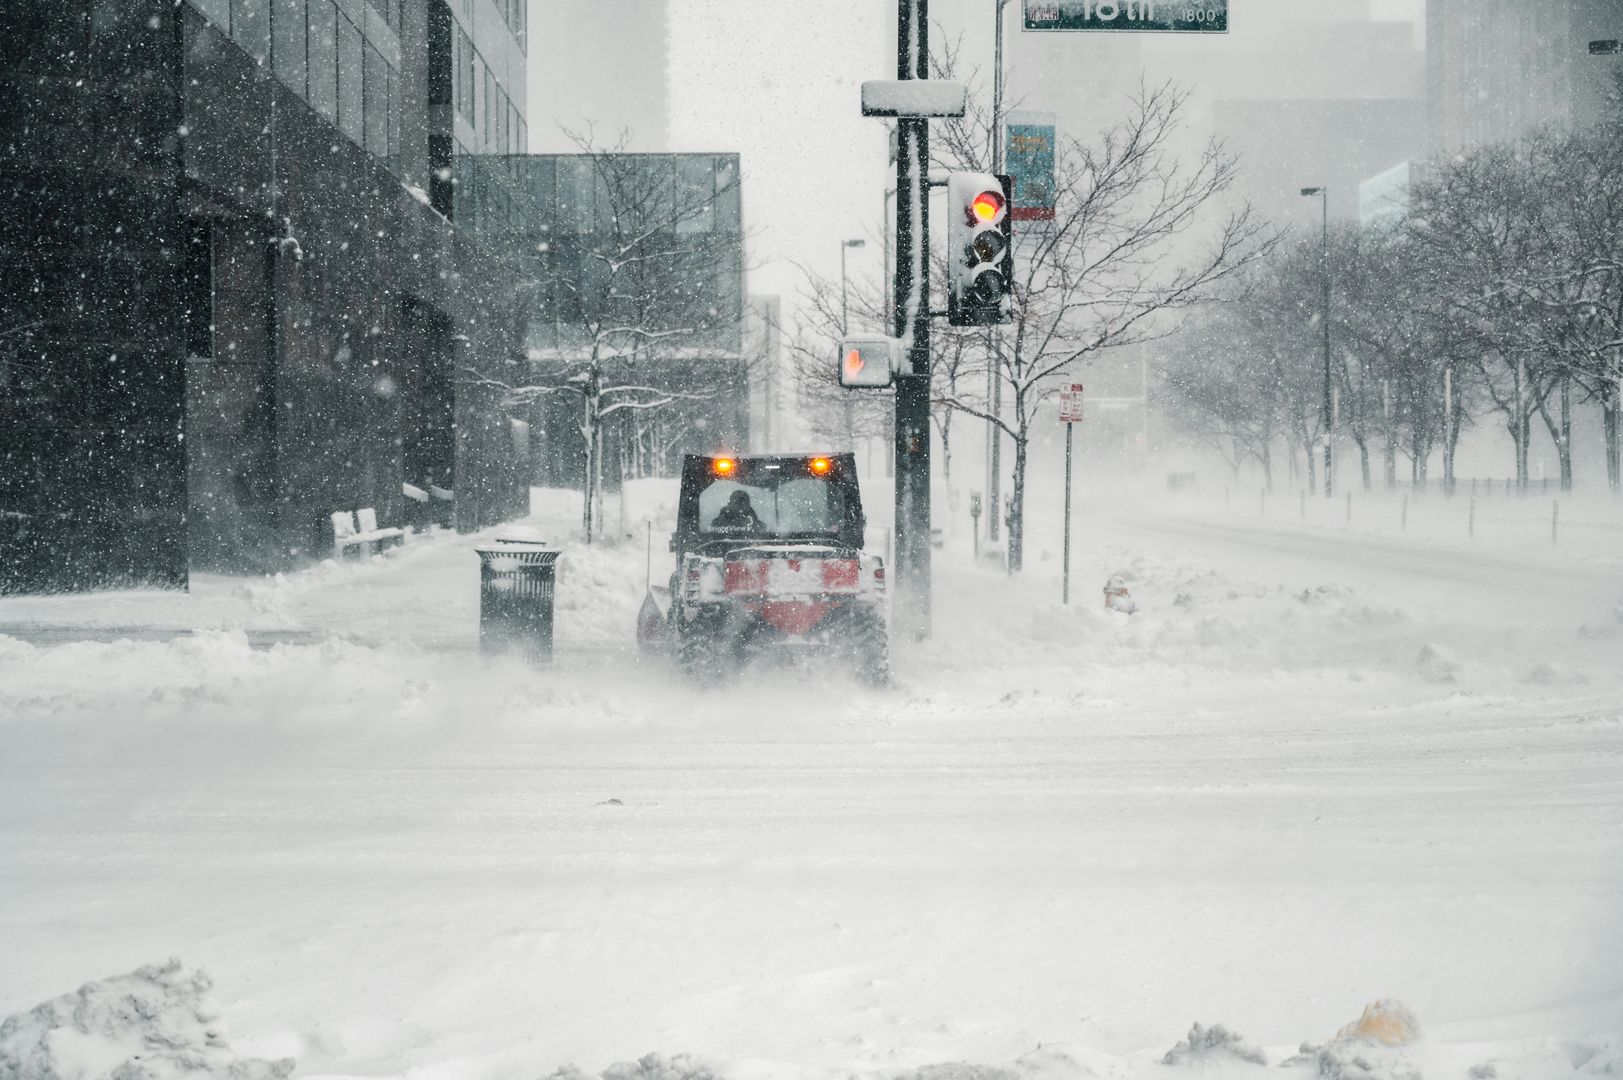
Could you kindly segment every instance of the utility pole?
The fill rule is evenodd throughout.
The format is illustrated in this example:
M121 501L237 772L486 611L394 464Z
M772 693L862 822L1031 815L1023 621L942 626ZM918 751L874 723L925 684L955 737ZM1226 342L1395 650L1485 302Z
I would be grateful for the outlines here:
M893 298L894 335L911 345L896 378L894 439L895 470L896 586L895 622L903 631L919 641L929 636L931 623L930 374L928 123L924 117L899 117L896 189L896 261ZM928 79L928 0L898 0L898 80Z

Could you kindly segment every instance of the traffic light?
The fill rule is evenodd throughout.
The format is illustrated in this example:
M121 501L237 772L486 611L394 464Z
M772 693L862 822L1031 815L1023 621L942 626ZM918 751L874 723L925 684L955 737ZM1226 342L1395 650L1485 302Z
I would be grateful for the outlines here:
M895 339L877 336L849 336L840 341L839 380L841 385L848 388L885 388L892 384L895 350Z
M949 217L948 251L949 259L948 322L955 326L979 326L1007 323L1012 320L1013 259L1011 225L1011 177L982 173L951 173L948 179Z

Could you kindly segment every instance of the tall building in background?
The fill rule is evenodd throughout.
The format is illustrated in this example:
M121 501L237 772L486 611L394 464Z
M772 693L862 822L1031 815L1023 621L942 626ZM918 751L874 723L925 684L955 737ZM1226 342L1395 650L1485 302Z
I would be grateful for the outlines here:
M1356 215L1359 181L1423 153L1425 141L1425 60L1413 22L1378 19L1371 0L1249 0L1231 6L1230 32L1220 35L1028 31L1021 28L1020 3L1009 4L1006 27L1007 108L1053 113L1059 138L1095 139L1126 113L1131 94L1172 81L1189 95L1175 149L1184 160L1198 154L1208 138L1217 137L1242 158L1237 193L1273 219L1292 222L1307 215L1298 190L1309 185L1329 185L1333 215ZM983 92L990 93L993 4L976 0L939 0L930 7L950 43L962 37L966 67L979 65Z
M1219 139L1241 159L1235 192L1272 221L1305 223L1318 217L1318 205L1299 196L1302 186L1327 186L1332 217L1353 218L1359 211L1359 183L1425 152L1425 58L1412 22L1376 20L1368 0L1251 0L1233 13L1230 34L1220 37L1158 38L1146 44L1145 71L1152 82L1174 79L1192 90L1201 134Z
M528 29L522 0L9 0L0 71L7 92L0 131L0 592L142 584L184 587L190 568L269 570L327 553L331 513L372 506L387 524L405 518L408 493L438 488L458 527L476 528L526 511L529 462L503 400L464 376L508 361L522 346L519 272L476 240L470 223L515 212L512 186L495 162L524 149Z
M782 368L782 342L783 308L781 296L756 294L748 297L745 317L744 357L751 370L749 401L750 419L750 450L762 454L779 449L785 439L780 414L786 374Z
M1587 46L1590 40L1623 38L1623 6L1612 0L1429 0L1427 11L1428 150L1435 155L1453 155L1490 142L1513 142L1543 125L1567 131L1594 121L1602 114L1617 61L1590 57Z
M638 152L662 152L670 149L668 90L671 0L543 0L545 32L538 36L530 112L533 124L532 149L541 153L571 153L580 149L568 133L590 136L598 148L615 148L623 133L630 137L621 149Z

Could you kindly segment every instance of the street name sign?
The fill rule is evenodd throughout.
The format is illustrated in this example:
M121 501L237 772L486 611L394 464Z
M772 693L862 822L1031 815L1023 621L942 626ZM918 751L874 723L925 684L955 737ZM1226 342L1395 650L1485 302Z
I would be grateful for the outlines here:
M1024 0L1024 26L1025 30L1146 32L1179 33L1226 33L1228 29L1228 0Z
M1075 383L1062 385L1059 392L1059 422L1067 424L1083 421L1083 408L1084 384Z

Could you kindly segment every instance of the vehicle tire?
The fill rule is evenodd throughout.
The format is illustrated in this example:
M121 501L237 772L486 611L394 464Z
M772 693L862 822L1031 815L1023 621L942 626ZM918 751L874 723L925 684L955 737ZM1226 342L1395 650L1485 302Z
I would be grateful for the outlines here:
M676 638L676 659L681 670L690 677L708 682L717 682L731 675L734 665L729 663L726 624L724 620L701 616L691 622L681 626Z
M888 629L884 620L875 613L866 612L857 616L851 637L855 670L860 681L869 686L879 688L889 687L890 682L890 670L888 650Z

